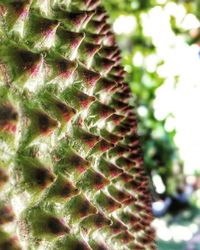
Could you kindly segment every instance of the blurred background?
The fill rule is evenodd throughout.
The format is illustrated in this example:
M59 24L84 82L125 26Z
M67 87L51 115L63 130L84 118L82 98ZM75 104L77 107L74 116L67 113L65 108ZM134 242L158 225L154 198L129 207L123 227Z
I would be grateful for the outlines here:
M139 123L138 132L141 136L146 169L152 182L153 210L155 217L153 224L157 232L157 242L159 250L200 250L200 110L200 0L178 0L174 1L162 0L104 0L105 6L109 12L118 43L122 51L123 64L127 73L127 79L134 94Z

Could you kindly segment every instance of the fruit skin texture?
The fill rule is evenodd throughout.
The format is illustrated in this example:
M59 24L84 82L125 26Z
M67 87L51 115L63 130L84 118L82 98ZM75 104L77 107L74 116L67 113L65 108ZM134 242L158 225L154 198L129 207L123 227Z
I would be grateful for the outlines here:
M148 179L145 174L138 137L136 133L136 116L133 110L131 92L124 80L124 71L120 64L120 53L107 20L107 15L99 0L0 0L0 250L35 249L64 249L68 250L97 249L121 250L132 249L156 249L154 242L154 232L151 226L151 201L148 189Z

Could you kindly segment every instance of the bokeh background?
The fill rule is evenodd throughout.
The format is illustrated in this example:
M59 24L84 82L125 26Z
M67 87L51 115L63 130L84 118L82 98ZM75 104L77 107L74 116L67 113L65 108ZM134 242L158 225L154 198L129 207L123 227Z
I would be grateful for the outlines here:
M127 75L127 79L133 91L135 100L135 108L137 112L139 121L138 132L141 137L146 169L150 177L153 200L152 206L155 219L153 223L157 232L157 242L159 250L200 250L200 110L200 0L178 0L174 1L162 0L104 0L105 6L110 15L113 29L116 34L118 43L122 51L122 59Z

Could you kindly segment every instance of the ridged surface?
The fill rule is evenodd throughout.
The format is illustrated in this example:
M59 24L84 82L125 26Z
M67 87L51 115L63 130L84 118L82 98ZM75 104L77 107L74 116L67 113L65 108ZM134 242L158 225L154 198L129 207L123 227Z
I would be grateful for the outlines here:
M0 250L33 249L59 249L73 250L92 249L96 250L155 249L154 240L154 232L150 225L152 220L151 209L151 201L148 189L148 179L145 174L136 128L136 117L133 111L133 102L128 85L124 81L124 71L120 64L120 53L107 20L107 15L98 0L36 0L24 1L0 0L0 162Z

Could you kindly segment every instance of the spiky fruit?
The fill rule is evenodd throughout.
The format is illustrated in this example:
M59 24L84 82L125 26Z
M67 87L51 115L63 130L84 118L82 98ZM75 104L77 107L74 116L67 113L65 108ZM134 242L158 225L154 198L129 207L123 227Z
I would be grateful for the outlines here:
M57 249L61 250L104 249L136 249L155 249L153 230L150 225L152 219L147 178L143 169L143 163L136 133L136 118L131 105L131 93L128 86L124 81L124 71L120 64L120 54L110 27L107 23L107 15L97 0L0 0L0 169L0 250L33 249Z

